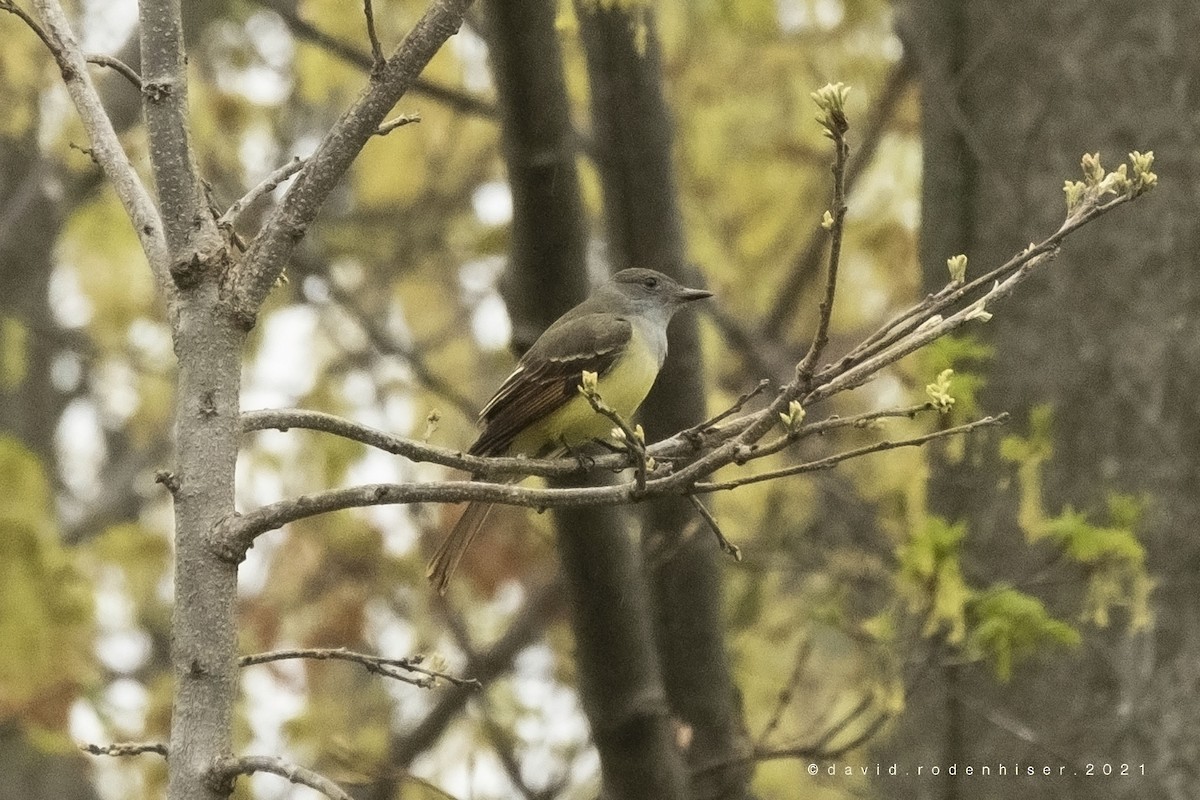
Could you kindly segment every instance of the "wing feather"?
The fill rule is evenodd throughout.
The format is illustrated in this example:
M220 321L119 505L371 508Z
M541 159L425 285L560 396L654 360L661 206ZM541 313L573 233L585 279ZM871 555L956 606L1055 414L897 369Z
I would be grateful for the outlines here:
M602 375L610 369L631 338L633 326L626 318L610 314L589 314L572 318L560 319L537 340L480 413L484 429L469 451L472 455L499 455L505 453L515 437L536 421L552 413L578 395L582 372L586 370Z

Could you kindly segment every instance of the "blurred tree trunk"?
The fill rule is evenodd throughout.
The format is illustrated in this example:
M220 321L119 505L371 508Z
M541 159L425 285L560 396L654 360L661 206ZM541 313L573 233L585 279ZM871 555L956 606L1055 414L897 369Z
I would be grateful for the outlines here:
M1043 498L1049 514L1071 507L1103 518L1106 498L1113 492L1140 494L1148 503L1139 529L1157 585L1151 629L1131 632L1120 613L1111 628L1091 631L1078 651L1048 655L1018 670L1011 684L1000 686L981 668L963 667L923 683L909 700L910 714L898 737L898 748L929 763L1013 763L1066 766L1065 777L989 783L987 797L1192 798L1200 772L1195 746L1200 730L1195 694L1200 682L1200 611L1195 578L1200 555L1200 409L1194 389L1200 382L1200 201L1194 177L1200 170L1195 133L1200 105L1199 6L1164 0L1135 4L1085 2L965 4L943 0L914 0L905 43L915 51L923 87L925 174L922 258L928 290L945 284L945 258L964 251L979 270L997 263L1058 224L1063 214L1061 182L1078 178L1081 154L1099 151L1110 168L1132 150L1155 150L1162 188L1145 204L1081 235L982 330L997 352L986 368L985 409L1014 411L1013 432L1024 432L1031 407L1048 403L1053 409L1054 453L1044 472ZM1015 523L1015 480L996 456L994 439L974 445L980 468L941 468L932 485L931 504L936 513L969 521L972 567L991 581L999 574L1020 582L1033 559ZM1064 599L1080 592L1079 580L1058 569L1052 588L1036 587L1053 610L1069 614ZM980 785L946 780L937 797L975 797ZM932 733L953 722L958 734L943 750ZM1102 777L1103 764L1131 764L1129 777ZM914 785L895 797L929 797Z
M558 548L564 573L575 645L581 697L601 759L605 796L614 800L668 800L685 796L686 776L669 717L654 642L649 601L636 542L628 535L630 510L617 508L555 509ZM514 323L514 346L523 351L556 318L587 295L586 228L575 163L576 151L556 30L554 4L545 0L494 0L483 5L490 31L491 54L502 121L505 157L514 200L513 238L505 294Z
M659 269L690 285L700 278L688 265L672 162L672 127L661 84L661 58L653 14L649 7L581 3L576 3L588 67L596 155L603 189L609 257L616 269L635 266ZM670 709L691 734L687 760L692 767L728 760L732 766L704 772L693 788L692 797L733 798L745 795L750 772L732 760L744 746L741 714L724 641L723 600L715 538L703 527L686 537L683 531L698 520L696 513L682 497L650 502L644 515L643 539L649 551L671 554L649 572L655 607L658 645ZM706 417L705 389L698 330L693 311L678 314L669 331L669 357L641 413L649 439L659 438L698 423Z

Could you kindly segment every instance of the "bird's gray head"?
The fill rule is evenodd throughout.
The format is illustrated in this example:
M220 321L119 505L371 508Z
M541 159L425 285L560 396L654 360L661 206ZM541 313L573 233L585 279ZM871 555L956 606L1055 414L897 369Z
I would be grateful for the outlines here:
M685 287L667 275L651 269L631 268L616 273L608 282L597 289L597 293L616 299L633 313L645 314L661 320L664 325L678 309L690 302L712 296L710 291Z

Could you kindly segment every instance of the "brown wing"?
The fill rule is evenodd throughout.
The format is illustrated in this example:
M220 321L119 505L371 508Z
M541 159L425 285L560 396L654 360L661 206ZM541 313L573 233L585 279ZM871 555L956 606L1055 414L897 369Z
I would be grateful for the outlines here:
M480 417L484 430L468 452L474 455L499 455L505 453L515 437L533 423L556 410L578 395L582 371L587 370L602 375L609 370L631 337L632 326L626 319L610 314L589 314L558 321L537 340L482 411Z

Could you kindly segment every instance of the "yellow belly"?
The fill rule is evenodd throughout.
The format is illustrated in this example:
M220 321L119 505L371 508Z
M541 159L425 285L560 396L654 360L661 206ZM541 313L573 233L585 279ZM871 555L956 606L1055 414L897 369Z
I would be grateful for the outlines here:
M578 395L539 423L529 427L513 440L508 453L539 456L561 449L561 445L576 447L597 439L609 439L614 425L612 421L596 412L583 395ZM654 382L660 367L655 356L635 327L627 350L606 373L598 378L597 386L600 397L623 417L629 419L644 400Z

